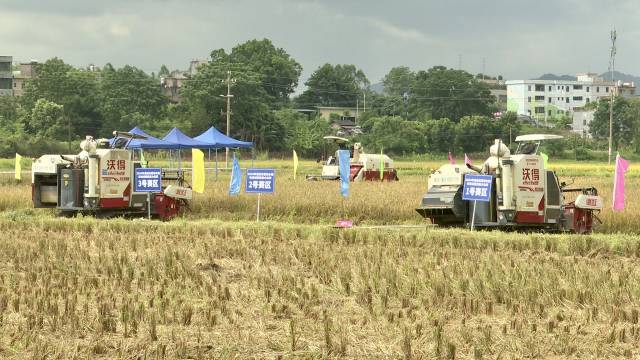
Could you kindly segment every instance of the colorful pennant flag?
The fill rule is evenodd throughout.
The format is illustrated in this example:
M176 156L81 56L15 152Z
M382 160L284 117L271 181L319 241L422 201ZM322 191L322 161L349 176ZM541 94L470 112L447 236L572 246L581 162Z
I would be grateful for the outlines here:
M16 152L15 163L15 179L17 180L21 180L21 172L22 172L21 168L21 164L22 156L17 153Z
M297 172L298 166L298 158L297 154L295 150L293 150L293 178L295 181Z
M546 170L548 167L548 155L542 152L540 154L543 159L543 165Z
M349 197L350 168L350 150L339 150L338 153L339 168L340 180L340 190L343 197Z
M236 195L240 193L242 178L242 174L235 152L233 155L233 160L231 178L230 182L229 195Z
M205 186L205 177L204 158L204 154L201 150L197 149L192 149L192 173L193 191L199 193L203 193Z
M470 164L471 166L472 162L471 159L468 157L466 153L464 155L464 159L465 165L468 164Z
M613 200L613 211L620 211L624 210L625 202L625 180L624 176L628 169L630 162L621 157L620 157L619 153L616 157L615 173L614 177Z

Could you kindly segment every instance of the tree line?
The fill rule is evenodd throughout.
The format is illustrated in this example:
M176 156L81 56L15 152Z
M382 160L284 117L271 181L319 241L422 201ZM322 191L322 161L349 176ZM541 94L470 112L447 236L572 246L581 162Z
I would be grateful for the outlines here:
M29 155L35 155L64 148L68 140L76 141L89 134L108 138L113 130L127 130L137 125L159 137L175 125L191 135L196 135L213 125L222 131L226 129L226 100L219 95L227 93L225 81L229 71L234 81L230 89L233 95L231 136L254 142L259 151L282 152L295 148L303 156L319 156L324 146L322 137L332 133L330 121L300 113L295 109L313 109L318 106L362 107L366 100L366 111L358 121L365 133L355 138L373 151L382 148L392 154L424 152L483 151L494 138L517 133L519 126L513 113L496 121L492 115L497 109L488 85L467 72L439 66L417 71L402 66L391 69L382 81L384 93L372 92L370 81L362 70L352 64L325 64L317 68L306 81L304 91L295 97L303 67L282 48L278 48L268 39L247 41L234 47L228 52L223 49L212 50L208 63L200 66L195 74L186 78L180 92L181 102L172 104L162 93L158 76L129 65L118 68L108 64L99 69L86 69L74 67L58 58L53 58L37 65L35 78L27 80L23 97L0 97L0 156L9 156L16 151ZM167 76L170 70L163 65L158 75Z

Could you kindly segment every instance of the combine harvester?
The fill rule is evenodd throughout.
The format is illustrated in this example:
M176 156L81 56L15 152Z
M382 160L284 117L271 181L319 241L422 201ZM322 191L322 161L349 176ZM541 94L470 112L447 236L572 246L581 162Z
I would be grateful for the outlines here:
M595 215L603 206L603 201L594 187L578 188L568 188L566 183L559 181L554 171L545 169L544 160L538 151L542 141L561 139L560 135L532 134L516 137L518 145L515 155L511 155L507 146L499 140L495 140L495 144L490 147L490 156L481 167L445 164L430 175L428 181L428 189L416 211L436 225L443 226L471 226L471 219L474 218L474 227L507 230L589 233L593 230L594 221L600 221ZM464 177L468 174L480 174L491 175L492 179L490 202L466 201L462 197ZM575 200L566 202L564 196L568 193L579 193ZM472 213L475 205L475 218Z
M383 175L382 180L389 181L395 181L399 180L397 172L393 166L393 162L387 155L381 154L370 154L364 153L361 143L354 143L353 147L349 148L351 154L350 165L350 180L354 182L357 181L380 181L381 162L384 164ZM339 173L339 166L337 153L333 156L329 156L323 165L321 175L307 175L306 180L337 180L340 178ZM347 150L348 139L334 136L325 136L324 139L337 143L340 150Z
M192 189L182 185L182 171L162 171L162 180L176 180L179 185L168 185L160 192L149 195L145 192L135 192L133 184L135 169L142 167L141 161L134 160L133 150L127 148L128 143L133 139L146 140L144 136L123 132L114 132L115 138L112 143L107 139L95 140L89 135L80 145L82 151L77 155L44 155L33 162L32 169L32 199L35 208L55 208L63 215L71 215L80 213L100 216L145 215L149 214L164 220L174 217L192 196Z

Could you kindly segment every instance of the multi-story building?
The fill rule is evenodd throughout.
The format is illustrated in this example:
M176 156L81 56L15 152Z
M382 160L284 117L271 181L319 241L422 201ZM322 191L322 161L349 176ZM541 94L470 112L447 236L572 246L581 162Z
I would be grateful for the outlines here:
M12 68L13 60L12 56L0 56L0 96L13 96L13 75Z
M576 133L584 137L591 137L589 130L590 124L594 118L595 110L580 109L576 109L573 113L572 122L572 132Z
M13 74L13 96L19 96L23 95L24 90L25 86L27 80L35 76L36 72L37 61L32 60L32 61L25 63L19 64L19 71L15 71Z
M180 102L181 98L179 93L184 83L184 81L193 76L197 73L199 67L204 64L208 64L208 60L191 60L188 71L183 71L177 70L172 72L169 76L165 77L161 77L160 81L163 94L169 98L173 102Z
M538 122L545 122L555 117L566 115L570 116L575 111L582 108L591 102L597 101L601 98L619 94L626 97L635 95L635 84L618 82L606 81L592 73L578 74L576 81L558 80L514 80L506 81L507 89L507 110L516 112L517 114L529 116Z

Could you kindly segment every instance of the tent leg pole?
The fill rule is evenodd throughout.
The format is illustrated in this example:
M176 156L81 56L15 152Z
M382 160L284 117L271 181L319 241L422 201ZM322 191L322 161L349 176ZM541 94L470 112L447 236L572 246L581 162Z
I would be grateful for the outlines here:
M219 180L218 179L218 149L215 149L215 181Z
M208 161L210 165L211 163L211 151L209 150L211 150L209 147L208 152Z
M181 149L178 149L178 160L177 158L178 166L179 178L181 178L180 182L181 180L180 186L184 185L183 184L183 176L181 158Z

